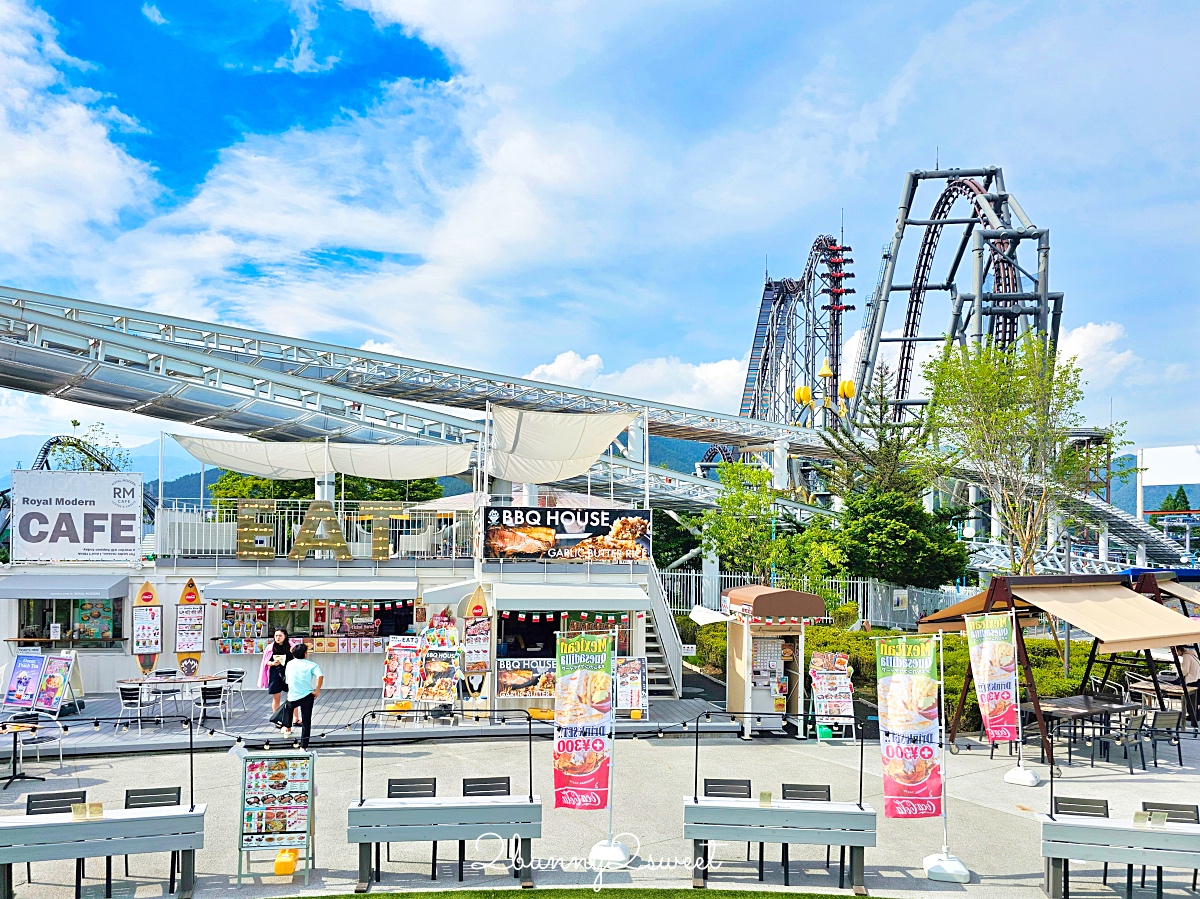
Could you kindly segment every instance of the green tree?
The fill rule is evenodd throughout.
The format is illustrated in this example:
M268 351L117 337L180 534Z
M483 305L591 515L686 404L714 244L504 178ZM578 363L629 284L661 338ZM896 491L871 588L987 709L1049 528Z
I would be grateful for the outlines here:
M899 585L933 588L952 583L965 574L968 558L967 548L946 524L925 510L918 501L899 491L871 491L846 497L839 528L834 532L848 572L854 576L869 577Z
M1191 508L1189 499L1184 487L1180 485L1173 493L1169 493L1159 504L1159 509L1163 511L1185 511ZM1150 523L1161 530L1165 528L1161 521L1162 516L1150 516Z
M663 509L654 509L652 514L653 539L652 544L654 560L661 571L682 558L689 557L679 567L683 570L699 570L701 563L700 554L694 551L701 547L701 539L699 535L700 519L697 515L678 514L678 517Z
M1001 525L1014 572L1035 574L1037 555L1051 510L1063 507L1090 487L1092 470L1099 467L1116 441L1122 426L1115 426L1108 442L1071 443L1070 430L1084 423L1078 407L1083 397L1080 370L1073 359L1058 359L1042 333L1027 332L1012 347L1002 347L989 340L979 345L950 346L926 366L931 436L936 444L957 450L958 460L985 489Z
M886 365L880 365L867 392L863 397L854 426L845 420L839 420L833 427L820 431L820 436L831 456L831 461L817 466L831 491L842 498L863 491L896 492L917 498L930 488L945 466L947 455L929 450L929 431L923 414L896 422L892 403L893 379Z
M705 513L702 519L702 541L705 551L714 553L720 558L722 566L732 570L749 572L752 576L766 581L771 574L773 546L779 516L774 505L779 493L771 487L772 474L756 466L738 462L718 464L718 475L722 488L716 500L717 509Z
M214 499L251 498L294 499L311 499L314 495L314 479L275 480L223 470L221 475L209 488ZM406 481L389 481L339 475L336 484L338 497L344 495L347 500L403 501L422 502L442 497L442 488L435 478Z
M52 466L59 469L85 471L127 470L130 464L130 454L121 444L118 436L110 432L103 423L93 423L80 433L81 421L71 419L72 433L64 436L64 440L52 448L49 455ZM84 449L86 445L105 461L99 461Z

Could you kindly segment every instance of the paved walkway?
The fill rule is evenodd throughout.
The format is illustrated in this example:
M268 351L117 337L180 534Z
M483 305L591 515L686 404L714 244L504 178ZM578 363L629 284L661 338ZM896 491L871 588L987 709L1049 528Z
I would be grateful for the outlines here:
M976 749L949 758L950 846L974 872L970 885L935 884L924 879L920 861L942 845L941 821L879 821L879 846L866 853L866 886L872 894L910 899L932 892L990 899L1042 899L1037 813L1047 809L1048 787L1024 788L1002 782L1012 760ZM198 855L198 896L274 897L351 892L355 881L356 852L345 840L346 808L358 798L359 755L352 747L324 747L318 752L318 869L307 892L300 878L267 877L268 858L260 855L255 877L237 889L236 827L239 815L239 764L226 752L196 755L196 801L207 803L206 846ZM682 803L692 794L694 746L689 738L621 739L616 749L616 824L639 849L640 860L633 868L604 877L606 885L687 887L691 872L670 862L687 858L691 847L682 838ZM857 800L859 785L858 746L758 738L749 743L721 735L705 736L700 749L700 777L751 777L754 789L778 791L781 781L831 783L834 800ZM380 796L390 776L437 776L439 794L458 795L462 776L510 774L514 792L526 791L527 747L523 740L458 740L366 748L365 793ZM1113 816L1131 814L1143 799L1200 802L1200 745L1188 740L1184 768L1167 763L1130 777L1121 763L1069 766L1055 786L1058 795L1109 799ZM50 779L36 790L87 788L89 799L120 807L128 786L182 785L187 796L187 755L87 758L30 766ZM582 856L606 834L607 814L551 809L550 741L541 738L534 743L534 789L545 799L544 837L533 844L538 863ZM395 844L377 892L455 887L455 846L441 845L438 882L428 880L429 844ZM827 870L821 848L794 846L791 891L837 892L836 862ZM721 843L714 854L723 867L712 875L711 888L759 888L755 865L746 862L744 844ZM72 863L34 863L35 885L25 886L18 870L18 895L34 899L70 896ZM132 881L120 883L114 895L162 896L165 888L166 856L134 856ZM1123 896L1123 875L1101 886L1099 865L1072 865L1071 890L1076 899ZM863 782L864 801L882 809L878 748L868 744ZM539 885L592 885L595 873L577 870L542 870L536 873ZM468 870L466 886L508 888L515 882L498 868ZM1166 872L1167 896L1195 898L1189 890L1191 871ZM0 792L0 814L21 814L27 785ZM767 849L766 889L782 889L778 846ZM93 860L87 867L94 896L103 865ZM469 849L469 859L482 860L495 853L487 845Z

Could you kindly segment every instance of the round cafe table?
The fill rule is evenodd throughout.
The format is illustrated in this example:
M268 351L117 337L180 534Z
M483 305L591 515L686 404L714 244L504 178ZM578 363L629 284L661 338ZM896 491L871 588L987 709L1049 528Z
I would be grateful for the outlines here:
M215 681L227 681L227 676L223 674L212 674L210 675L178 675L169 677L147 676L142 677L118 679L116 684L131 686L135 685L144 686L171 685L205 684Z
M44 781L46 778L29 775L18 770L19 749L18 745L19 735L23 733L35 733L38 729L38 725L34 723L23 723L5 722L0 725L0 735L11 733L13 738L11 768L11 772L2 788L6 790L16 780Z

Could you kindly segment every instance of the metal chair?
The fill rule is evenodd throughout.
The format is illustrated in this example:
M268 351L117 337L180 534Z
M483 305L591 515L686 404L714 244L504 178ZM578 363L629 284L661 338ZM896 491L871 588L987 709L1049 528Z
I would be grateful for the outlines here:
M139 733L141 733L143 710L152 707L152 702L148 702L141 686L118 685L118 691L120 702L120 712L118 718L118 723L128 711L136 713Z
M15 713L8 719L10 723L31 724L37 726L37 730L21 734L19 738L19 745L23 761L25 747L34 746L40 763L40 746L52 742L58 742L61 769L63 765L63 749L62 745L63 727L55 718L47 713L34 711Z
M192 710L191 719L195 720L196 712L200 711L200 722L202 725L210 711L215 711L221 720L222 729L225 729L225 712L226 702L224 685L211 686L205 685L200 687L200 696L192 699Z
M175 713L179 714L179 700L183 695L182 689L176 684L151 687L150 692L151 701L158 701L160 717L165 717L164 701L168 698L172 700L175 706ZM153 676L163 678L174 678L180 676L177 669L166 668L154 670Z
M1128 763L1129 773L1133 775L1133 756L1131 750L1135 746L1139 753L1143 770L1146 770L1146 766L1141 734L1146 718L1145 712L1128 716L1123 723L1116 728L1107 732L1095 734L1090 737L1091 747L1091 767L1094 767L1097 744L1104 748L1104 755L1107 760L1112 746L1120 746Z
M511 796L510 777L481 777L479 778L463 778L462 788L464 797L473 796ZM465 845L465 840L459 840L458 878L460 882L464 879ZM509 847L509 839L505 838L506 857L511 857ZM514 865L514 877L519 877L519 870Z
M45 793L35 793L27 794L26 816L70 813L72 804L86 803L86 790ZM84 872L84 859L76 859L76 896L80 896ZM27 883L32 884L31 864L27 861Z
M1152 744L1152 752L1153 764L1157 768L1157 744L1164 741L1177 748L1179 765L1183 767L1182 750L1180 735L1183 717L1182 711L1176 710L1152 710L1149 715L1149 719L1144 730L1144 737Z
M404 798L431 798L436 796L436 778L389 778L387 786L387 798L391 799ZM432 845L431 880L437 880L437 840ZM380 875L379 852L379 844L375 844L376 870L376 882L379 882ZM387 843L387 860L391 862L390 851L390 843Z
M145 809L181 805L181 787L157 788L131 789L126 791L124 809ZM168 894L175 892L175 879L180 861L178 851L171 851L170 856L170 878ZM129 855L124 855L125 877L130 877L129 864ZM111 857L105 860L111 871Z
M783 800L806 801L831 801L831 787L827 785L803 784L795 784L783 783L782 788L782 796ZM788 844L784 843L782 848L785 879L785 886L790 885L788 881ZM840 866L844 870L845 848L843 845L840 849ZM827 846L826 868L830 867L831 853L831 847Z
M1200 824L1200 807L1193 805L1164 803L1158 802L1142 802L1142 810L1149 812L1165 812L1169 823L1181 823ZM1191 888L1194 893L1197 889L1198 870L1194 868ZM1146 865L1142 865L1141 874L1141 888L1145 888ZM1161 867L1158 874L1161 882Z
M231 668L223 672L226 677L227 702L231 715L232 713L232 702L235 697L241 703L243 711L247 711L242 690L247 672L243 669L235 669Z
M704 797L709 798L730 798L747 799L751 798L751 779L742 779L704 778ZM763 880L763 844L759 842L759 881ZM751 860L751 843L747 841L747 861ZM707 865L705 870L707 874Z
M1053 816L1064 815L1084 817L1109 818L1109 808L1107 800L1102 800L1056 796L1053 803L1052 810ZM1063 859L1063 882L1064 896L1069 895L1069 860ZM1102 883L1107 884L1108 863L1104 861ZM1132 879L1132 865L1127 865L1127 881L1131 883Z

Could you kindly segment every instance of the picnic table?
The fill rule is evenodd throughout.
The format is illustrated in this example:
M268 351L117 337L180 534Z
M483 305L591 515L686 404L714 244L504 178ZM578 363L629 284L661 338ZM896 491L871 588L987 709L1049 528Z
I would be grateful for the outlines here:
M773 799L769 805L764 805L757 799L749 799L688 796L684 800L684 838L694 841L693 887L704 888L708 878L709 842L716 840L743 842L780 843L785 886L791 886L788 862L788 843L849 847L851 885L856 893L865 894L863 879L865 848L876 846L876 812L869 805L841 802ZM845 867L839 869L839 888L844 886ZM759 878L762 873L760 853Z
M368 799L348 807L348 843L359 845L359 873L355 893L368 892L373 874L375 881L379 881L379 844L390 842L416 842L459 841L458 880L463 881L464 865L463 842L492 837L503 840L515 837L519 839L519 850L514 865L514 876L520 875L522 887L532 887L532 839L541 837L542 808L540 795L530 797L498 796L431 797L392 799ZM376 850L372 865L372 847ZM432 872L436 880L436 862Z
M1043 889L1051 899L1069 899L1069 861L1076 860L1127 865L1126 898L1132 899L1132 865L1145 865L1157 869L1156 899L1163 899L1163 867L1189 869L1200 867L1200 824L1168 823L1161 827L1135 826L1131 818L1121 819L1040 814L1036 817L1041 823L1041 853L1046 862Z
M0 815L0 899L14 899L12 863L119 856L128 854L180 852L181 873L177 899L192 899L195 878L195 850L203 848L205 805L187 806L180 805L128 810L105 810L102 818L78 820L69 813L28 816ZM105 896L111 896L111 865L106 865ZM80 897L81 883L77 868L75 896Z

